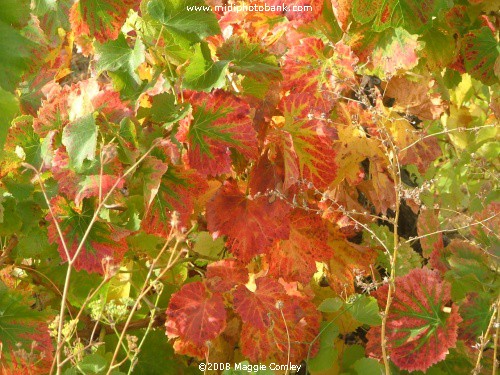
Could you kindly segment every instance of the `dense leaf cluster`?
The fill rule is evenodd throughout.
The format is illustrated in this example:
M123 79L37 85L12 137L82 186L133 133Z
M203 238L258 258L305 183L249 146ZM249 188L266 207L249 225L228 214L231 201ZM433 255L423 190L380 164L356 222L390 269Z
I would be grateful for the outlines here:
M500 59L498 2L485 0L286 0L287 5L311 5L314 11L218 11L219 0L4 0L0 14L0 284L0 367L3 374L125 374L198 373L198 362L302 364L311 374L402 374L415 371L436 374L492 373L498 351L499 289L498 118L500 114ZM266 5L279 6L283 1L271 0ZM193 9L208 4L213 11Z

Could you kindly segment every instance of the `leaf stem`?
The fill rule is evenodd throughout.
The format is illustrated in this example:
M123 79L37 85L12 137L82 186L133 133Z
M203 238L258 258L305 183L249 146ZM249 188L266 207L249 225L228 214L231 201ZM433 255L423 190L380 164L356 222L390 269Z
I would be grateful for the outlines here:
M395 284L396 272L396 266L399 244L399 238L398 225L400 213L401 197L401 170L397 150L390 135L386 132L387 139L390 146L387 150L389 161L391 168L391 173L394 181L395 197L395 214L393 228L393 238L394 246L390 264L391 264L391 269L387 294L386 306L382 317L381 334L381 345L383 361L386 375L390 375L391 373L387 344L387 323L393 298L396 288Z
M62 337L62 333L64 326L64 318L66 307L66 301L68 293L72 270L73 265L78 256L81 252L101 209L123 179L136 169L139 164L147 157L156 146L156 142L153 142L153 145L121 176L117 179L103 199L99 203L85 232L72 258L71 257L63 234L57 219L53 211L44 187L38 170L30 164L23 163L24 166L32 170L36 173L39 183L50 213L55 225L66 255L68 262L68 268L66 273L59 316L58 329L55 360L57 375L61 375L61 351L64 344ZM50 371L52 375L54 368L54 361Z
M159 281L168 270L175 264L182 254L182 251L178 252L174 258L178 246L181 242L177 239L172 249L168 263L164 270L159 274L153 282L149 282L153 273L154 267L168 247L169 244L172 237L173 232L172 228L165 244L151 264L149 271L145 279L142 289L133 306L132 307L127 319L123 328L111 360L109 369L106 375L109 375L113 369L119 367L124 361L117 364L114 364L118 355L120 346L123 340L136 310L138 309L140 302L143 298L153 287L155 282Z
M488 326L485 332L481 335L480 339L480 343L478 349L478 355L476 361L475 367L472 371L472 375L479 375L481 372L481 362L484 350L488 341L488 337L490 336L490 331L495 324L496 334L498 334L499 317L500 297L499 297L492 306L493 310ZM495 369L496 359L496 353L493 359L493 366ZM494 352L496 352L496 340L495 336L495 345ZM493 370L493 374L495 374L495 370Z

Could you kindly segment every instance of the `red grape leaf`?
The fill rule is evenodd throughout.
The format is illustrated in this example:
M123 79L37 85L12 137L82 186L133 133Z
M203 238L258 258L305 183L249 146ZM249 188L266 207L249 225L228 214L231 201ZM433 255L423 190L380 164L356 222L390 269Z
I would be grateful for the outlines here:
M210 293L203 282L194 282L185 285L177 292L172 295L166 313L167 317L166 326L166 331L169 338L174 338L179 337L183 340L200 347L204 347L207 341L215 339L224 329L226 325L226 312L222 296L218 293Z
M450 286L446 281L442 281L438 271L433 271L425 269L414 269L404 276L396 278L396 289L387 322L387 345L390 358L400 369L411 371L426 371L429 367L445 358L450 348L455 346L457 339L458 324L462 320L458 313L458 307L454 304L447 308L451 301L450 292ZM380 327L371 329L368 335L369 339L367 350L368 354L377 356L378 346L380 346ZM384 285L374 293L381 307L385 308L388 286Z
M283 151L285 164L285 177L284 188L287 189L297 182L298 178L303 178L314 183L315 187L319 189L328 187L335 179L338 167L335 160L335 152L333 148L333 142L336 137L336 131L327 125L326 121L320 119L326 115L324 105L316 100L311 101L311 97L305 94L287 96L283 102L284 126L275 130L274 136L277 137Z
M477 238L486 238L490 237L495 238L497 235L497 230L500 226L500 215L497 213L500 212L500 202L494 200L489 203L484 205L482 210L476 212L472 215L475 220L482 223L482 225L476 225L470 227L471 234ZM500 116L496 115L498 119Z
M38 322L34 320L23 320L22 322L13 320L12 324L19 324L25 327L28 332L21 333L16 337L19 341L15 343L16 345L9 345L0 341L3 345L2 352L2 356L0 359L0 373L3 375L21 375L25 374L36 375L41 375L49 373L53 357L53 348L48 326L45 322ZM6 330L2 329L8 336L13 335Z
M362 24L368 23L370 21L374 18L376 14L381 8L382 0L376 0L369 2L365 0L353 0L351 5L352 9L351 13L354 19L358 22Z
M338 41L333 47L334 51L331 63L332 77L330 78L332 89L335 93L339 93L343 90L350 90L357 85L357 64L359 60L349 45L346 44L342 41Z
M293 94L305 92L309 93L314 96L318 96L324 94L320 92L328 87L331 74L325 67L329 60L331 53L325 47L325 45L320 38L304 38L291 46L286 55L283 71L284 78L282 85L284 91L289 91Z
M351 16L352 1L348 0L332 0L332 5L333 11L338 22L340 26L343 31L347 31L348 21L350 14Z
M351 37L349 41L349 45L359 59L360 62L365 63L371 62L371 54L379 41L386 32L378 33L373 33L368 25L364 25L359 27L351 32Z
M129 116L133 113L126 103L121 100L119 92L115 91L111 85L100 85L98 91L95 96L91 97L91 102L94 110L101 112L109 122L118 123L124 118ZM79 95L86 95L85 90L84 82L92 83L92 79L88 81L82 81L78 83L83 87L81 94ZM71 97L69 101L71 105Z
M121 100L118 92L114 91L111 86L99 84L95 79L88 79L90 80L80 81L76 84L62 87L58 84L54 84L48 94L46 99L38 110L37 116L34 120L33 126L38 135L43 137L51 130L56 130L60 131L72 121L80 117L90 114L94 111L99 111L103 113L108 121L119 123L121 119L130 115L133 112ZM96 122L100 122L99 117Z
M288 214L290 210L290 206L278 199L271 203L267 197L250 199L240 191L235 181L226 181L206 206L206 213L209 232L228 236L227 245L230 251L240 260L244 262L249 261L255 256L265 252L272 244L275 239L287 239L289 234L289 221Z
M76 173L70 168L68 155L62 147L55 151L51 164L51 169L54 179L58 182L59 192L65 194L67 198L73 200L77 206L81 205L83 199L95 196L99 196L100 191L103 198L111 189L118 179L119 169L115 164L111 166L107 165L103 166L103 172L102 177L98 174L81 175ZM124 184L124 180L120 180L115 188L120 189Z
M174 342L173 346L175 353L179 355L185 355L197 358L201 360L205 359L208 352L208 346L204 345L205 346L199 346L189 341L178 338Z
M314 214L308 214L301 210L296 209L291 213L290 222L290 237L286 240L276 241L272 249L269 253L269 273L277 278L281 277L287 281L298 281L304 284L308 283L313 275L316 271L316 262L326 261L332 257L332 249L327 245L328 233L326 226L322 219L318 216Z
M217 90L209 94L205 93L195 93L189 98L192 105L192 113L180 121L180 127L177 137L179 141L188 143L188 151L186 157L186 161L189 166L196 169L204 176L210 175L214 176L224 173L229 173L231 165L230 149L234 149L247 158L255 158L257 154L257 142L256 133L253 128L250 107L245 101L221 90Z
M437 262L437 268L445 270L453 270L447 276L450 280L454 280L453 289L454 293L458 289L462 292L469 288L473 290L473 286L476 282L482 285L492 283L495 278L493 268L495 267L490 254L477 245L468 241L457 239L453 239L445 248L434 250L431 257L432 262ZM461 281L463 278L467 282Z
M356 78L355 69L358 59L354 54L349 46L341 40L331 47L325 45L321 39L313 38L306 38L300 40L297 44L293 44L287 53L285 63L283 70L284 80L282 84L283 90L288 91L292 94L297 94L306 92L314 97L321 98L330 98L334 99L338 93L345 89L352 89L356 82Z
M277 155L272 155L267 148L253 166L249 178L249 186L251 194L264 193L276 189L281 190L284 179L284 171L283 156L281 153Z
M275 360L286 364L288 356L288 350L290 347L290 362L297 363L308 357L311 342L315 339L318 333L321 319L321 315L314 304L303 297L295 296L283 301L282 313L283 317L279 311L277 315L272 317L272 323L269 328L261 330L249 323L244 323L242 329L240 343L242 354L249 358L252 363L263 362L267 360ZM313 343L310 353L311 357L315 355L317 351L319 340ZM290 337L288 341L287 331Z
M246 284L248 281L248 270L233 259L226 259L212 263L207 266L206 279L206 283L209 289L216 292L225 292L229 291L240 284Z
M419 214L417 224L417 232L419 236L427 235L419 240L423 251L422 255L428 258L433 251L440 251L444 246L442 233L437 233L432 235L428 235L436 231L440 227L440 223L438 219L436 211L432 209L422 209Z
M127 17L129 9L134 9L140 4L140 0L79 0L73 4L70 10L69 17L72 29L76 36L85 35L94 37L101 43L110 39L115 40L118 36L121 28Z
M492 85L498 82L500 75L500 64L498 63L500 54L500 47L491 30L487 27L482 27L481 29L472 31L465 35L462 45L462 50L465 63L465 67L468 73L473 77L479 80L486 85Z
M242 326L240 339L241 351L251 362L256 363L263 359L267 359L271 354L275 346L274 340L267 330L259 330L252 325L247 323Z
M256 289L253 293L244 285L239 285L233 294L233 302L235 311L241 316L243 322L248 323L260 330L264 330L270 327L272 319L277 319L280 315L277 305L279 301L282 303L285 297L285 291L282 285L272 278L266 277L255 279Z
M187 228L189 225L189 220L193 212L195 199L203 194L208 188L207 182L196 171L183 169L182 167L170 165L162 177L157 193L154 198L142 221L142 226L147 233L162 236L168 236L171 227L172 213L175 210L179 215L179 220L178 224L179 228Z
M38 109L37 116L34 120L33 126L35 130L40 137L45 137L50 130L60 130L69 123L67 97L70 91L70 86L66 86L62 87L58 85L54 85L47 95L47 99L43 101L41 107Z
M119 123L125 117L132 115L131 109L124 103L120 100L120 94L113 89L111 85L104 85L95 79L87 79L89 80L80 81L76 84L72 85L67 97L69 117L71 121L93 113L93 112L98 111L102 113L109 122ZM98 123L100 118L96 118Z
M461 35L465 34L470 26L469 26L472 21L468 13L468 7L465 5L456 4L444 13L444 19L446 26L447 31Z
M117 264L122 260L123 256L128 249L126 238L129 232L106 222L96 221L92 227L80 253L74 263L75 270L85 270L90 273L94 272L103 274L105 271L103 263L107 257L111 263ZM62 196L58 196L51 201L52 209L63 234L70 256L73 257L93 216L93 208L89 207L84 203L81 211L78 211L68 204ZM45 219L49 222L48 229L48 237L50 243L57 243L58 247L58 252L63 260L67 262L67 257L52 216L49 213Z

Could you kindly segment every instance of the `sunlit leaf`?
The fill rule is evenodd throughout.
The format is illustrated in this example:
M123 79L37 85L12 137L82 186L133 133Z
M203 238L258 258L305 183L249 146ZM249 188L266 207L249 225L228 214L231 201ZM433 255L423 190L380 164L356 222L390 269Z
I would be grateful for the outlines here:
M266 252L271 246L275 239L286 239L289 235L289 219L288 214L290 210L289 206L279 200L271 202L266 198L248 199L239 189L235 182L226 182L207 205L207 216L208 228L210 232L228 236L227 245L230 251L241 260L247 261L256 255Z
M173 295L171 299L166 313L167 317L166 325L167 335L171 338L179 337L184 340L200 346L204 346L206 341L212 340L222 332L226 324L226 313L222 297L217 293L210 293L206 288L204 284L200 282L195 282L186 285L178 292Z

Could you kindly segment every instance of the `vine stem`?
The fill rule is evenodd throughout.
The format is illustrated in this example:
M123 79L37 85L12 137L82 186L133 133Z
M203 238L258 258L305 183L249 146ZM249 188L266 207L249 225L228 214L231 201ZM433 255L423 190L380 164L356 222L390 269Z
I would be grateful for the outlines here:
M387 139L390 146L390 153L388 149L387 155L390 161L392 176L393 176L396 202L395 200L395 214L393 226L393 238L394 246L390 264L391 264L391 268L385 309L382 317L381 334L381 347L384 366L386 375L391 375L391 372L387 347L387 322L393 298L395 292L396 264L398 253L399 244L398 221L399 223L401 196L401 177L400 170L401 170L396 147L393 142L389 134L387 134Z
M498 367L498 361L497 357L498 349L498 337L500 329L500 311L498 303L497 302L496 321L494 325L495 331L494 338L494 345L493 362L493 366L492 375L496 375L496 371Z
M500 296L493 305L493 312L486 330L480 337L480 343L478 349L479 352L476 361L474 369L472 371L472 375L476 375L480 374L481 366L481 362L483 354L486 344L487 344L491 329L495 326L494 348L493 367L493 375L495 375L496 371L495 369L496 367L497 337L499 330L499 319Z
M285 375L289 375L287 374L289 373L288 366L290 362L291 342L288 328L286 320L284 314L282 310L283 306L281 304L279 307L279 310L285 326L287 338L287 361L286 366L287 364L287 369L285 373Z
M125 336L126 332L135 312L139 306L140 302L143 298L153 287L155 282L159 281L163 276L176 262L182 254L182 251L178 252L174 258L174 255L180 242L177 238L176 242L171 251L170 257L166 267L162 271L146 288L146 286L152 275L155 265L159 260L167 248L170 242L171 234L165 244L151 264L150 268L141 291L134 304L132 307L124 326L120 335L112 357L107 375L109 375L113 369L119 367L127 358L127 357L121 362L115 365L115 362L119 352L120 346Z
M126 176L136 169L151 152L156 146L156 142L153 142L152 146L121 176L117 179L103 199L99 203L83 236L73 256L71 258L64 236L46 193L39 171L33 165L24 162L22 166L34 171L36 175L45 200L48 206L50 214L54 222L68 261L68 266L65 278L59 315L57 338L56 353L50 372L52 375L54 368L54 364L56 364L56 371L57 375L61 375L61 351L64 344L62 333L64 326L64 318L66 307L66 301L69 290L69 285L71 277L73 265L78 256L81 252L100 211L106 202Z
M414 237L405 241L405 243L410 243L414 241L438 234L444 233L455 232L459 230L468 228L479 225L483 226L486 229L491 232L492 231L488 228L484 226L484 223L489 221L493 219L499 215L500 214L494 214L480 221L477 221L469 224L454 228L450 229L445 229L432 232L422 235Z
M135 351L132 360L131 358L131 363L130 367L128 371L128 375L131 375L134 368L137 362L137 358L143 345L146 340L147 336L148 336L153 325L156 317L156 309L158 305L159 300L161 296L163 289L157 294L157 295L154 306L155 307L150 310L150 319L148 325L144 334L138 346L137 345L137 350Z

